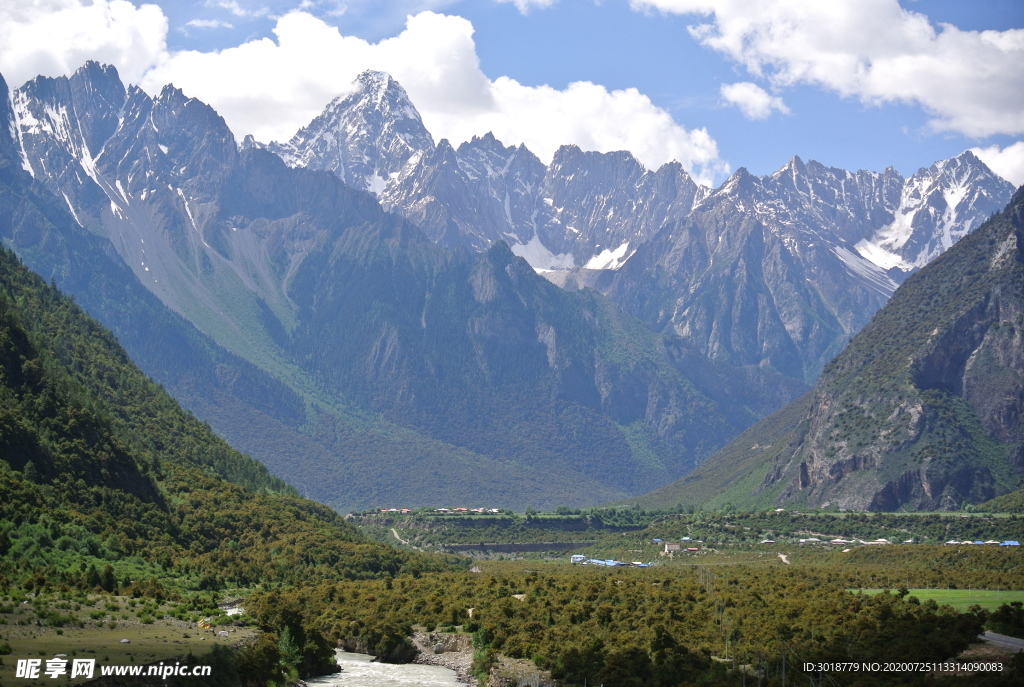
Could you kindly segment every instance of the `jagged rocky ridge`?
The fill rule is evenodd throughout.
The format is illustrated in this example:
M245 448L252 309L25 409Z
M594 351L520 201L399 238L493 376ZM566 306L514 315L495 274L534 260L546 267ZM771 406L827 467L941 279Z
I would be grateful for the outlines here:
M32 219L15 210L2 236L35 268L83 299L92 312L116 329L134 356L236 446L251 453L309 495L339 508L401 503L476 502L518 507L592 503L640 493L682 474L744 427L796 395L803 387L772 373L713 362L674 336L655 335L597 294L570 294L551 286L499 242L479 256L438 246L411 224L383 211L373 197L324 172L293 168L251 142L240 148L216 111L168 86L154 99L134 87L124 88L113 69L89 63L69 79L36 78L6 98L4 155L12 206L33 210ZM408 129L388 124L366 135L408 154L399 170L416 160ZM333 170L364 186L387 171L356 155Z
M509 243L514 253L523 256L536 268L569 268L586 264L590 268L618 267L649 234L671 217L685 215L710 189L698 186L677 162L650 173L628 152L605 154L583 152L577 146L563 146L547 167L523 145L507 147L488 133L454 148L446 139L435 144L403 88L384 72L366 72L357 78L351 94L337 98L321 114L286 143L265 145L292 166L332 171L352 187L374 192L384 207L408 217L433 240L449 247L464 246L480 252L499 240Z
M976 504L1021 487L1024 470L1024 189L1018 190L1009 206L911 277L896 292L846 350L827 365L814 392L756 424L688 476L639 500L652 505L682 502L749 507L789 504L853 510L956 510L966 503Z
M677 162L649 171L627 152L595 153L564 145L547 167L523 145L507 147L489 134L453 148L446 139L435 144L401 87L385 73L368 72L357 79L353 94L338 99L288 143L269 145L291 165L334 171L354 187L374 191L384 207L406 216L438 243L481 251L502 240L560 287L596 287L657 330L672 330L712 358L736 365L764 365L811 383L823 367L872 316L907 274L922 266L1007 203L1014 189L969 152L921 170L907 180L894 170L853 173L794 158L776 173L758 178L741 169L716 190L697 185ZM352 159L362 165L352 177Z

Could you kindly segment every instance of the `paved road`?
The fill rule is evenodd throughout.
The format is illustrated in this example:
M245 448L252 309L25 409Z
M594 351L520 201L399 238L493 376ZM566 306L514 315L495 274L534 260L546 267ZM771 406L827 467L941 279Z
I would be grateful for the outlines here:
M984 640L1002 647L1011 648L1017 651L1024 650L1024 639L1021 639L987 631L981 636Z

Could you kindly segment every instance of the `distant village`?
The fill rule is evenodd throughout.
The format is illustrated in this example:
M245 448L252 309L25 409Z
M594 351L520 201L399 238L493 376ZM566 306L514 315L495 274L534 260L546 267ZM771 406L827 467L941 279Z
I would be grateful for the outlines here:
M455 508L437 508L427 511L442 514L498 514L502 512L501 509L475 508L472 509L463 507ZM410 508L381 508L380 513L391 513L408 514L414 512Z
M575 565L592 565L608 567L628 566L642 568L652 567L653 563L644 563L639 561L635 561L628 563L612 559L587 559L586 556L576 554L570 557L571 563Z

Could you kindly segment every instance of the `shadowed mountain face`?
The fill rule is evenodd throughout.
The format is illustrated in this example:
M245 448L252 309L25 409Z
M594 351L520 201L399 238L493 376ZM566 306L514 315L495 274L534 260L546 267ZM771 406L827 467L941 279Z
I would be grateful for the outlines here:
M553 282L567 289L596 288L658 331L672 331L711 358L739 366L766 366L809 384L884 303L907 274L926 264L1008 202L1014 189L969 152L918 171L908 179L893 170L854 173L795 158L774 174L756 178L741 169L717 190L697 185L676 162L648 171L628 152L595 153L564 145L547 167L522 145L506 147L489 134L454 147L444 140L435 145L400 86L384 74L367 72L356 81L354 94L338 100L287 144L270 144L290 165L332 171L353 187L374 191L383 206L410 219L438 244L481 252L501 240ZM350 180L351 159L361 161L360 173Z
M751 428L685 478L638 500L650 505L683 502L750 507L789 504L857 510L956 509L965 503L979 503L1020 487L1024 473L1024 343L1021 338L1024 317L1024 190L1018 190L1009 206L908 279L849 346L826 367L814 391Z
M352 146L307 129L289 145L314 140L343 156L333 173L289 168L278 156L251 144L239 149L222 119L208 106L168 86L155 98L121 84L114 70L90 63L69 79L36 79L12 93L3 131L15 134L1 142L11 221L0 232L31 267L56 280L116 332L139 363L223 435L314 498L339 508L459 502L519 507L593 503L641 493L683 474L742 429L806 388L775 373L714 362L676 336L655 334L596 293L567 293L542 279L501 242L480 255L438 246L409 222L384 211L370 193L347 187L337 175L362 188L419 164L417 151L431 141L416 130L414 111L363 134L402 159L356 155ZM346 121L342 105L351 101L371 110L382 102L356 94L337 103L329 121ZM363 87L379 85L390 99L402 95L395 82L377 78Z
M897 285L890 275L858 255L843 234L857 236L870 221L872 212L885 212L876 206L898 185L895 172L879 179L865 172L859 177L796 159L772 177L757 178L741 170L683 219L650 240L618 271L605 290L614 299L658 328L670 328L712 357L741 365L766 365L792 377L813 381L822 367L889 297ZM835 189L844 185L844 202L857 211L845 212L835 206Z

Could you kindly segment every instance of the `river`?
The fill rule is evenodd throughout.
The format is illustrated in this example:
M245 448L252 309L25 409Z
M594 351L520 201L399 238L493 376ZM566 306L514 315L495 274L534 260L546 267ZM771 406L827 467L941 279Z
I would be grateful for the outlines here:
M311 686L324 687L448 687L462 684L456 680L456 672L442 667L414 664L397 665L373 662L370 655L337 651L336 656L338 663L342 668L342 673L314 678L305 681Z

